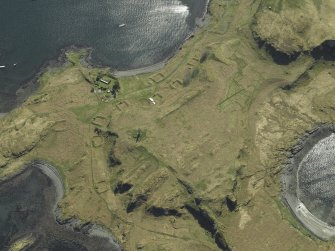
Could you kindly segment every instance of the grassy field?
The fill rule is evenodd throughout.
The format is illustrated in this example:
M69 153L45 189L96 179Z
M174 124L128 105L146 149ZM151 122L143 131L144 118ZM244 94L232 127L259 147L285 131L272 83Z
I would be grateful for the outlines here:
M44 159L59 169L63 176L66 186L66 195L61 204L64 216L73 216L107 226L126 250L224 250L225 242L234 250L330 250L335 247L332 243L324 243L308 236L281 203L279 177L281 169L289 150L304 132L323 122L334 122L334 71L330 62L316 61L308 55L302 55L289 65L277 65L264 49L260 49L254 39L251 27L256 13L265 4L255 0L235 1L212 0L210 7L211 17L208 26L199 30L167 64L164 68L156 72L117 79L121 88L113 99L109 88L113 88L114 82L102 90L97 76L114 81L108 68L92 68L83 63L87 52L81 50L66 53L69 63L60 68L49 70L40 77L40 89L21 106L0 120L0 175L3 177L18 170L24 163L36 159ZM275 1L279 4L287 6L289 1ZM294 86L289 90L285 90L288 85ZM304 73L309 78L300 78Z

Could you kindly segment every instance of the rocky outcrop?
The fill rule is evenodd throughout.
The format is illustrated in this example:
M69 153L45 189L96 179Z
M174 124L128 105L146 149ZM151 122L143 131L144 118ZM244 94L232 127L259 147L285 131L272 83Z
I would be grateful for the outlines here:
M126 213L130 213L132 212L137 208L139 207L147 201L148 197L144 194L141 194L136 196L128 203L126 211L128 212Z
M139 186L134 189L134 193L131 195L131 199L127 206L127 210L126 208L127 213L133 212L134 210L144 204L148 199L153 192L160 186L161 186L168 177L168 174L164 171L163 170L152 174Z
M114 190L114 194L122 194L128 192L133 186L132 184L119 182L116 186Z
M10 114L0 121L0 167L6 166L8 162L12 159L18 158L26 154L32 150L38 143L38 142L48 134L49 130L54 123L46 117L38 116L27 109L22 108L16 110Z
M147 209L147 212L156 217L167 216L173 216L180 217L181 215L181 213L177 210L173 208L166 208L151 206L151 207Z
M263 41L279 52L288 55L294 55L294 54L306 51L311 51L326 41L335 39L334 25L335 21L333 13L335 9L335 2L331 0L326 0L321 2L312 0L294 1L281 1L277 0L272 2L264 1L262 2L256 15L252 27L255 37Z
M201 227L205 230L210 233L215 242L220 249L224 251L228 251L231 250L223 236L223 235L218 229L214 219L213 218L207 211L199 206L197 206L190 204L188 204L185 206L188 211L198 222Z
M237 204L238 206L236 198L232 196L226 196L226 200L225 200L227 207L230 212L235 211L237 208Z
M119 137L117 133L110 131L109 130L105 131L101 129L96 127L94 130L94 131L96 134L104 139L106 146L109 150L108 151L108 158L109 166L112 167L118 166L122 164L120 160L115 156L114 149L116 142L116 141L118 138Z

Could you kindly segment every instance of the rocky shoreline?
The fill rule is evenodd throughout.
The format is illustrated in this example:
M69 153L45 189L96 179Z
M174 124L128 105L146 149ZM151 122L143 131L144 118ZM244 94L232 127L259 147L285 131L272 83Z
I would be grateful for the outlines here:
M76 46L73 45L60 49L55 57L53 57L47 61L43 64L39 68L38 72L30 79L27 80L25 84L20 87L15 93L16 99L13 107L9 107L5 108L5 112L8 112L18 107L24 102L33 94L38 90L39 86L38 80L46 71L50 69L54 69L65 65L67 62L66 53L69 51L78 50L82 47L78 47ZM89 48L86 50L90 50ZM2 110L1 106L0 110Z
M110 244L114 246L115 250L123 250L109 231L103 227L89 222L83 222L79 219L71 218L65 219L58 205L61 200L65 194L65 186L63 182L62 178L60 174L56 168L45 162L40 161L36 161L31 164L39 169L47 176L51 179L56 189L56 198L54 206L54 214L56 222L61 225L65 226L73 231L80 232L91 237L93 236L103 238L108 240Z

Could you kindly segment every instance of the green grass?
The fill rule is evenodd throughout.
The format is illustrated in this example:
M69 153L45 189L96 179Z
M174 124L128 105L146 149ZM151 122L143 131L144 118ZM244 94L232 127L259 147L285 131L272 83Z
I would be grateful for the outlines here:
M296 229L301 233L307 237L308 237L314 240L314 241L318 241L317 240L314 236L312 236L310 232L306 230L298 220L294 217L292 213L283 203L280 199L276 198L274 200L280 212L283 219L287 221L290 225Z
M131 139L133 139L135 142L138 136L138 142L145 140L147 137L147 129L144 129L141 128L137 129L129 130L127 133Z
M306 0L297 0L291 1L293 0L281 0L282 3L283 1L282 5L285 4L285 7L288 8L300 8L306 4Z
M206 181L204 180L200 180L202 181L197 182L194 186L196 189L204 191L206 190L208 186Z
M73 50L66 53L66 56L68 60L69 61L74 65L80 65L81 60L88 55L88 51L85 49L81 49L79 50L73 51Z
M76 115L78 120L85 123L91 123L93 119L98 112L99 110L99 106L97 105L85 105L83 106L82 106L71 108L71 111Z
M183 84L183 86L187 86L198 76L200 72L200 68L198 67L196 67L191 70L187 72L182 82Z
M280 12L285 9L291 8L300 8L306 4L306 0L263 0L261 6L263 7L261 8L269 9L272 11L279 13ZM321 0L314 0L314 1L316 4L316 6L319 6Z
M157 87L154 85L149 84L149 80L146 76L148 76L147 74L145 77L130 77L122 78L120 81L120 90L117 96L119 101L120 100L131 99L135 99L139 100L148 98L154 94Z
M247 65L247 64L243 58L238 56L235 53L232 58L233 62L234 60L238 66L238 68L232 79L229 84L227 92L225 97L218 105L220 109L224 109L226 106L228 101L230 102L240 94L242 94L245 90L243 86L241 86L240 82L243 78L244 76L243 72ZM238 43L237 47L240 44Z

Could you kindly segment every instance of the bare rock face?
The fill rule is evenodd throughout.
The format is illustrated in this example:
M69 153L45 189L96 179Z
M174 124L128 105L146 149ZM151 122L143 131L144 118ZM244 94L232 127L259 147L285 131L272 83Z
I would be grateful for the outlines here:
M24 155L33 149L41 139L47 134L48 130L53 124L53 122L49 121L47 117L38 116L33 113L27 109L18 109L0 121L0 167L4 167L11 159L20 157Z
M8 162L8 158L4 157L5 156L0 155L0 168L6 166Z
M270 45L276 50L289 55L299 52L309 51L319 46L326 41L335 39L335 17L333 14L335 10L335 2L331 0L327 0L321 1L322 4L317 1L310 0L288 1L282 1L274 0L272 1L263 1L255 18L252 28L256 37Z

